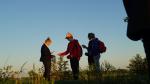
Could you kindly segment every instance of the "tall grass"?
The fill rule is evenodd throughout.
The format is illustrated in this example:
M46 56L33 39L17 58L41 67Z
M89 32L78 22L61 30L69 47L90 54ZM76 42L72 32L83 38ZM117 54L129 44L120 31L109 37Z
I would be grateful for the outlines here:
M148 76L145 74L141 75L126 73L110 72L102 72L101 77L99 79L95 79L95 77L90 75L88 71L82 71L80 75L80 80L78 81L73 81L72 78L68 79L67 81L67 78L65 82L65 80L56 80L56 79L52 77L52 80L51 81L47 81L40 75L30 77L22 78L24 77L20 78L14 78L10 77L6 78L0 78L0 84L64 84L64 83L68 84L72 83L70 84L74 83L83 84L100 84L98 83L103 84L149 84L150 81L149 80Z
M148 76L147 73L140 74L132 73L130 71L122 69L115 69L113 66L106 62L101 65L102 66L101 69L102 70L101 73L97 73L93 70L85 69L84 70L80 69L80 76L78 81L73 80L72 76L72 72L68 69L68 62L61 58L56 62L57 61L52 62L51 77L51 81L48 81L43 78L43 67L38 69L36 69L35 65L33 65L33 69L28 72L29 76L30 77L21 77L19 76L21 72L22 73L23 66L24 67L26 63L23 64L20 69L22 69L18 71L16 71L12 70L12 66L7 66L1 69L0 70L0 84L150 84L150 81Z

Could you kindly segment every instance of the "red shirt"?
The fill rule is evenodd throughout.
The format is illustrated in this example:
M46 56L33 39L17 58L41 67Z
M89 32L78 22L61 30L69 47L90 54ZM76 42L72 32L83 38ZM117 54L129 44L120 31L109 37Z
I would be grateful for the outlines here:
M69 53L69 56L77 58L79 61L80 59L80 52L76 52L79 51L75 49L77 49L76 46L77 45L79 45L79 42L77 40L73 40L70 42L69 43L66 51L60 54L62 55L65 56L63 55L68 55Z

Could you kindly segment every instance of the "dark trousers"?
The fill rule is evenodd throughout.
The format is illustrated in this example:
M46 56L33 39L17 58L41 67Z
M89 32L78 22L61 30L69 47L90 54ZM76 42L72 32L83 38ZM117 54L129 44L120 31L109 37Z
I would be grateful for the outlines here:
M93 65L94 64L94 60L92 56L88 56L88 63L89 65Z
M50 80L50 76L51 66L51 61L45 61L43 62L44 68L45 72L44 70L44 75L43 75L46 80Z
M89 68L90 71L93 71L94 67L94 60L92 56L88 56L88 60Z
M148 64L149 76L150 78L150 40L148 39L143 39L143 43L145 51Z
M71 66L73 75L73 77L76 81L77 80L79 79L79 60L76 58L71 58L70 61Z

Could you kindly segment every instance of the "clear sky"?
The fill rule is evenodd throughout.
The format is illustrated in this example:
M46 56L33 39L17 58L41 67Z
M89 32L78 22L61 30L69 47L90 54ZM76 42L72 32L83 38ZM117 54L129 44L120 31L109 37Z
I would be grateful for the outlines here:
M102 63L105 59L118 68L125 68L127 65L129 60L138 53L145 57L143 48L141 42L134 42L130 40L126 37L126 23L123 22L123 18L126 17L126 14L123 7L122 0L0 0L0 67L3 67L5 65L12 65L17 68L21 66L24 62L28 62L25 68L29 68L34 63L38 67L42 66L39 61L40 55L40 48L43 42L48 36L52 38L54 44L49 48L53 51L59 52L65 50L68 42L64 39L67 32L73 33L74 37L79 40L80 44L88 44L87 33L91 32L95 33L98 38L105 42L108 49L106 53L102 54L101 61ZM86 56L81 57L81 68L88 65Z

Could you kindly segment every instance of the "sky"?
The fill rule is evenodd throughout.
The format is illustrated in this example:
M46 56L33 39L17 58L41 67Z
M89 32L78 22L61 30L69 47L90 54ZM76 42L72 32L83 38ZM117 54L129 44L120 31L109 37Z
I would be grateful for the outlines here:
M126 68L129 62L129 59L133 58L137 53L145 57L144 50L141 42L136 42L129 40L126 36L127 23L122 20L126 17L126 14L121 0L0 0L0 68L7 65L11 65L18 69L23 63L27 62L24 68L30 69L34 63L39 69L43 64L39 62L40 56L40 50L41 46L46 38L49 37L53 40L53 44L49 47L51 51L55 51L54 55L60 52L65 51L67 46L68 41L65 40L65 35L68 31L73 34L75 38L79 40L80 44L88 44L87 34L91 32L95 33L97 38L101 40L106 44L107 48L107 52L101 55L101 63L106 60L116 67L119 68ZM84 67L88 66L87 57L83 56L80 62L80 67Z

